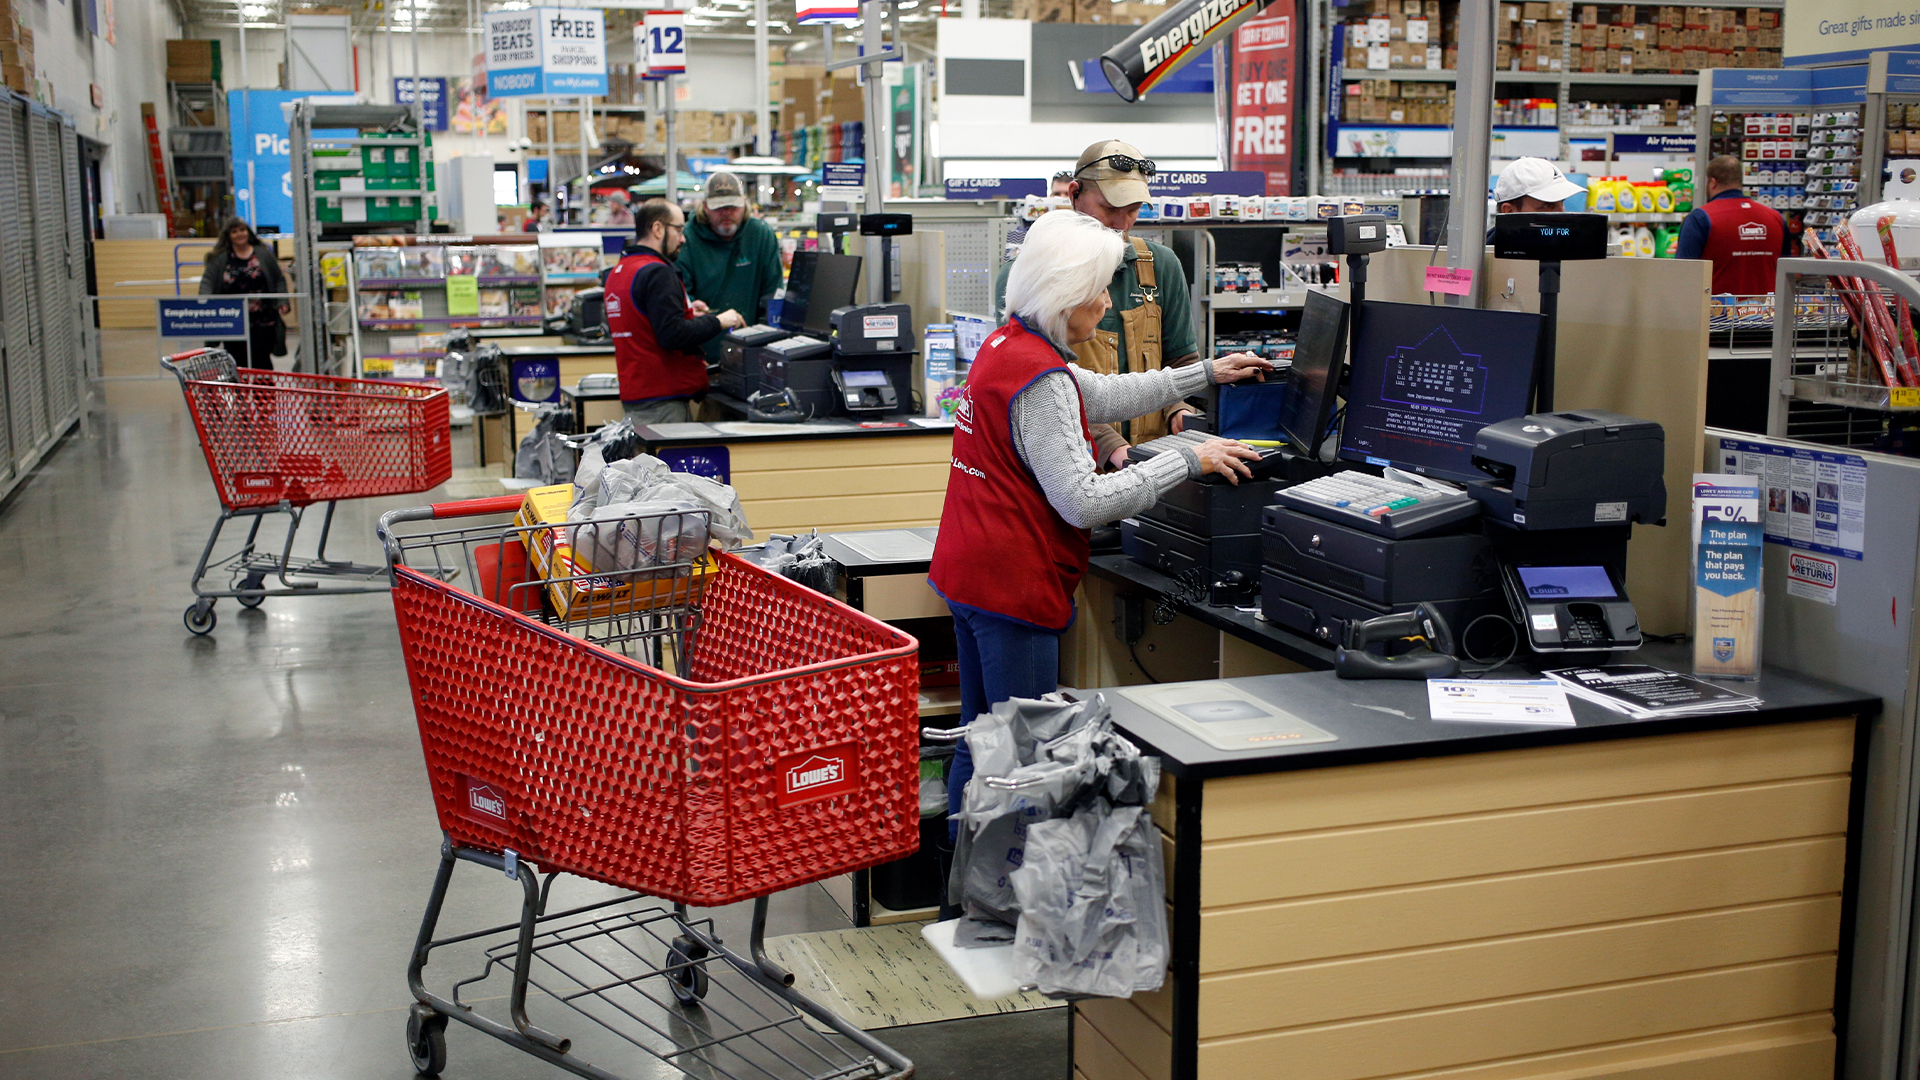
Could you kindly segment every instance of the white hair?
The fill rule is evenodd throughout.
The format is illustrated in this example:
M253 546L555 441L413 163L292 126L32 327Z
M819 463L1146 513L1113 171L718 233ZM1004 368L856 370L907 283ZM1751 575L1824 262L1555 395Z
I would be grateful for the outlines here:
M1050 210L1029 228L1025 241L1008 277L1005 300L1009 315L1017 315L1059 347L1067 347L1068 313L1074 308L1092 301L1107 289L1124 256L1125 242L1120 235L1087 215L1071 210Z

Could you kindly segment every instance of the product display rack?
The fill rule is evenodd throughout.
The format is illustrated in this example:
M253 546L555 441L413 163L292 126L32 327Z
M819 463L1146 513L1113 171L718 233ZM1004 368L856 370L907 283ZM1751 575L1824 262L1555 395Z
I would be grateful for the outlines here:
M577 292L600 285L602 272L616 262L619 256L605 252L605 234L595 231L556 231L539 234L539 282L541 286L542 310L548 317L565 314ZM621 231L620 236L624 239L631 235Z
M436 379L438 359L445 354L445 334L456 329L472 329L490 336L537 331L542 321L538 248L525 234L488 236L368 236L356 238L351 265L355 371L364 377L403 379ZM452 315L450 310L449 280L457 275L475 278L480 314Z
M1696 116L1701 120L1695 168L1696 185L1704 192L1706 166L1713 156L1730 153L1743 161L1743 189L1755 200L1779 210L1787 217L1790 229L1802 224L1831 248L1834 238L1833 228L1859 205L1863 145L1882 136L1863 132L1862 114L1866 101L1866 64L1820 69L1800 69L1759 74L1737 70L1703 71L1698 83Z
M357 289L336 295L320 263L322 242L382 228L393 233L425 234L436 214L430 197L434 187L430 133L422 131L411 106L363 104L328 105L305 100L292 103L289 126L291 148L289 177L295 218L295 253L289 291L310 299L316 312L324 307L324 319L302 311L299 326L304 355L315 372L331 374L359 371L359 336L341 333L358 314Z
M1518 47L1503 38L1504 60L1496 53L1495 94L1503 98L1551 100L1558 115L1558 125L1495 125L1495 155L1501 159L1529 155L1572 161L1578 142L1617 132L1642 132L1681 124L1678 114L1660 124L1573 124L1574 111L1582 106L1650 107L1656 97L1668 105L1698 83L1700 69L1731 64L1733 57L1777 67L1779 23L1785 0L1759 0L1755 3L1680 6L1558 3L1499 4L1521 13L1513 20L1499 19L1501 27L1556 24L1550 44L1535 47L1536 70L1515 70L1525 62ZM1442 161L1452 155L1451 115L1431 125L1397 125L1381 120L1354 120L1331 112L1326 118L1326 160L1323 190L1356 188L1353 176L1335 172L1367 160ZM1457 74L1449 68L1360 67L1348 62L1364 53L1346 47L1346 36L1357 23L1330 25L1327 43L1336 101L1344 101L1354 86L1374 80L1453 83ZM1662 27L1657 20L1666 11L1703 13L1725 27L1717 31L1695 26ZM1580 70L1597 55L1609 52L1639 57L1642 70ZM1737 32L1745 38L1749 20L1775 26L1751 28L1756 35L1764 30L1768 47L1732 44ZM1590 35L1618 31L1622 40L1596 49L1584 46ZM1627 11L1650 21L1627 26L1596 21L1624 16ZM1724 35L1726 47L1677 47L1680 39L1721 41ZM1370 10L1386 7L1388 16L1405 8L1405 0L1379 0ZM1458 5L1446 4L1444 8L1449 25ZM1661 70L1644 70L1650 63L1665 63ZM1663 33L1674 45L1660 49ZM1597 17L1594 25L1585 22L1590 11Z
M0 499L25 480L80 417L97 343L86 281L87 241L80 186L73 178L80 165L78 136L69 118L23 97L0 89L0 341L5 359L0 365Z

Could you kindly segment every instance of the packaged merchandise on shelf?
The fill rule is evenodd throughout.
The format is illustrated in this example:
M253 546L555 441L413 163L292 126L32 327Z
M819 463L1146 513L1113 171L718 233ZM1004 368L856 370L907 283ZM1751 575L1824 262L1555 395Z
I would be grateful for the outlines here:
M388 320L394 318L390 302L391 292L378 290L364 290L357 294L357 317L361 320Z
M363 283L402 277L402 261L398 249L379 249L357 248L354 253L357 278Z
M479 306L478 315L483 318L501 318L508 317L510 313L509 290L502 288L484 288L479 290L478 297Z
M393 290L388 292L388 305L392 319L416 319L425 317L425 308L423 294L418 290Z
M540 275L540 264L539 249L534 245L502 245L495 249L495 264L500 269L491 272L502 276L525 277L534 277Z
M401 276L408 278L443 278L446 273L445 248L421 245L399 249L401 264Z
M573 298L590 286L553 285L546 288L546 297L543 314L549 318L567 314L570 309Z
M449 246L444 249L444 262L447 275L476 275L480 272L479 248L471 246Z
M509 315L515 317L541 317L543 314L539 287L516 287L509 290Z

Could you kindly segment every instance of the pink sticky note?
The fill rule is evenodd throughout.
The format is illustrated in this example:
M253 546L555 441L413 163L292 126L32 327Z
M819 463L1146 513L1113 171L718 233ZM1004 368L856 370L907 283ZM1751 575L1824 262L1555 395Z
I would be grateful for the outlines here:
M1471 292L1474 273L1471 269L1430 266L1425 270L1425 287L1426 291L1454 295L1467 295Z

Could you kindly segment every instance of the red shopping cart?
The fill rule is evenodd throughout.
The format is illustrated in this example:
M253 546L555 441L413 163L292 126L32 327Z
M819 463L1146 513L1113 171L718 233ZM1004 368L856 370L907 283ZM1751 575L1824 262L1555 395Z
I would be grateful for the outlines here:
M199 636L216 626L215 600L230 597L251 609L271 596L304 596L385 591L387 566L329 559L325 551L337 500L421 492L445 482L452 473L447 392L434 386L239 368L225 349L205 348L176 354L161 361L180 381L222 507L189 583L197 599L183 614L187 629ZM293 545L307 506L323 502L326 509L314 558L294 558ZM215 562L213 553L225 526L235 518L251 519L246 540L236 553ZM287 533L278 552L257 548L262 521L270 514L288 514ZM224 573L229 578L225 589L202 587L205 577Z
M912 1076L912 1063L800 993L763 950L769 894L903 857L918 848L918 643L908 634L735 556L668 540L694 532L676 515L639 515L559 526L498 521L520 503L506 497L390 512L379 523L393 571L392 598L444 844L407 977L416 1000L406 1030L416 1069L432 1077L446 1066L445 1024L452 1018L584 1077L612 1078L527 1014L530 993L595 1033L691 1076L854 1080ZM521 888L519 922L437 939L436 928L457 862L501 870ZM730 950L686 905L714 906L754 900L748 955ZM547 897L563 872L629 891L614 900L547 914ZM439 993L423 977L434 951L457 945L476 951L478 971ZM505 1020L481 1014L478 988L504 982ZM563 544L576 554L570 562L551 556Z

